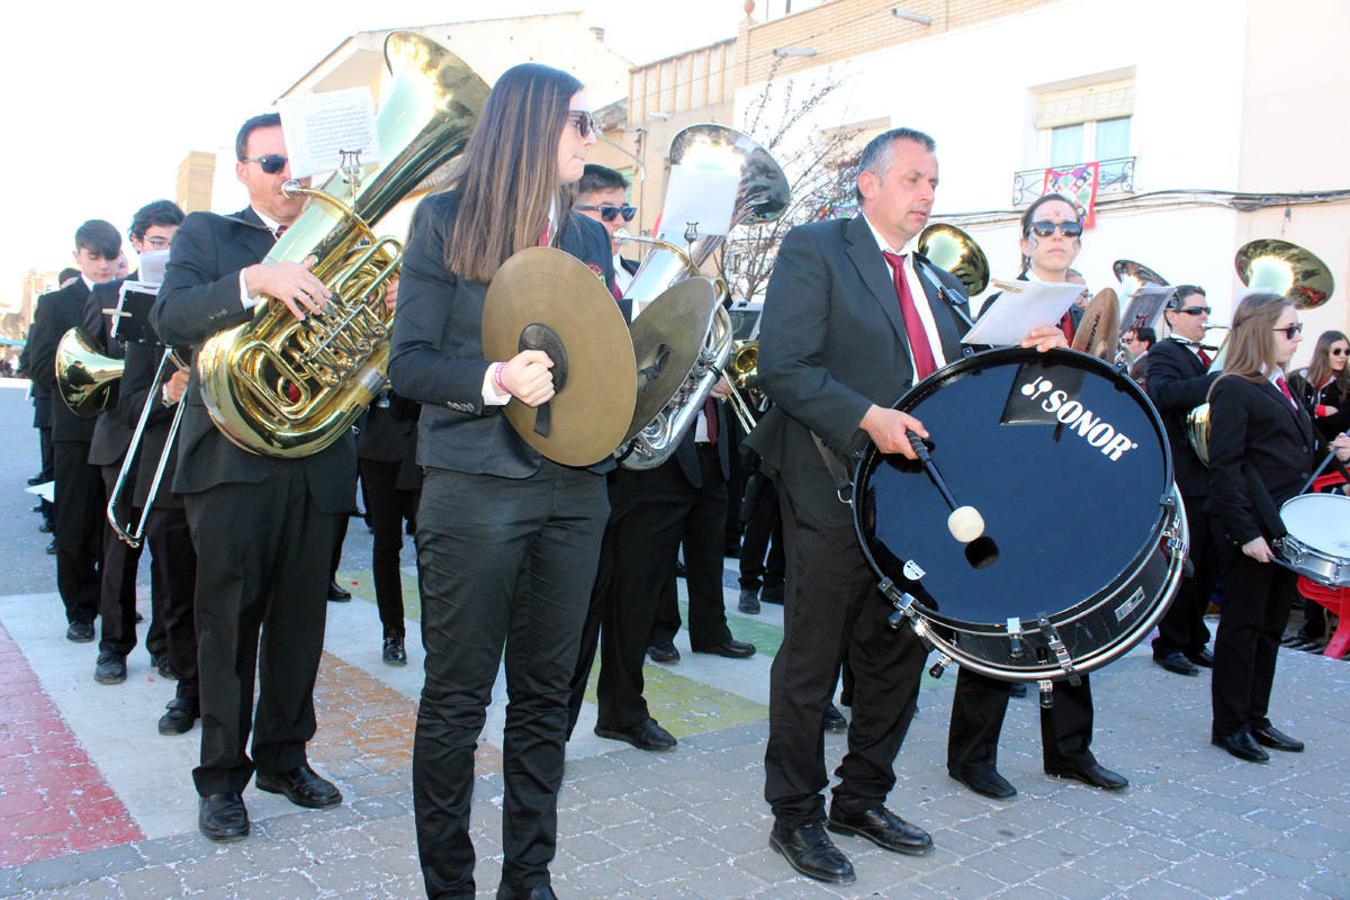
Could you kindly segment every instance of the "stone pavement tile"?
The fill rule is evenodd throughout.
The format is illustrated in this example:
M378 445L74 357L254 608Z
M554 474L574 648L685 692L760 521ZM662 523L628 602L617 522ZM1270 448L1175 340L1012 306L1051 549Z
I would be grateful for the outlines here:
M637 852L630 853L606 864L616 869L626 877L641 886L648 887L666 881L684 876L689 873L689 867L665 847L649 847Z
M618 858L627 852L608 840L602 834L590 833L581 834L559 834L559 853L565 853L579 864L584 866L604 862Z
M720 848L729 856L733 857L742 853L756 851L768 845L769 828L742 823L711 831L706 835L706 839Z
M117 846L28 863L19 869L24 886L34 890L59 888L105 877L113 877L143 865L141 858L132 846L124 844Z
M238 880L248 863L239 843L219 848L218 852L199 859L178 863L175 867L183 883L186 892L205 891L221 888ZM254 875L263 874L249 869L243 874ZM255 840L252 835L246 840Z
M961 864L990 877L1003 884L1012 885L1028 880L1040 872L1041 866L1035 858L1025 858L1019 855L1016 848L1020 845L1011 844L999 850L981 852L962 860Z
M1132 846L1119 845L1105 848L1084 858L1075 866L1077 870L1118 885L1128 885L1169 869L1170 864L1143 850Z
M638 885L612 866L600 864L552 874L551 880L557 893L561 896L584 897L618 897L636 895L639 890Z
M325 835L317 835L312 838L307 838L303 843L294 840L260 836L257 840L250 839L240 843L237 850L251 871L258 873L277 872L308 867L315 859L313 847L323 839Z
M139 842L136 846L138 853L148 864L174 864L184 860L197 859L222 851L218 845L212 843L196 831L183 834Z
M1295 859L1277 851L1265 848L1242 852L1233 858L1233 862L1249 867L1263 876L1294 881L1299 881L1319 874L1319 867L1307 861Z
M622 853L632 853L648 848L660 846L669 843L675 839L675 835L669 830L653 821L639 820L605 829L597 834L607 842L619 848Z
M116 878L117 885L127 897L142 898L165 898L181 896L185 890L178 873L173 866L165 865L158 865L126 872Z
M1071 900L1093 900L1112 896L1118 890L1116 885L1068 866L1060 867L1043 872L1031 881L1028 885Z
M1189 845L1183 840L1151 834L1139 834L1120 846L1145 853L1165 863L1180 863L1198 856L1200 852Z
M1342 876L1329 873L1323 873L1302 882L1303 886L1313 892L1330 897L1337 897L1342 898L1350 894L1350 887Z
M283 871L239 882L229 887L229 895L240 900L288 900L318 896L320 891L316 884L299 871Z
M354 897L367 897L375 893L383 882L391 879L391 875L380 868L374 855L361 855L319 862L303 871L305 875L322 892Z
M690 885L696 896L711 898L726 898L726 900L737 900L755 895L765 888L765 883L733 867L728 862L710 866L697 872Z
M729 857L724 849L707 840L697 836L679 837L665 846L665 850L688 866L690 871L712 868L725 861Z
M938 891L947 897L987 897L1007 885L962 864L945 867L915 879L915 883Z
M41 898L54 898L59 897L63 900L121 900L127 896L113 879L107 878L94 881L86 882L56 891L45 891L33 896Z
M1226 895L1242 889L1256 881L1261 877L1257 871L1228 859L1202 856L1194 860L1179 864L1157 875L1163 880L1211 895Z
M303 845L305 852L317 862L324 863L372 853L376 850L376 846L372 840L358 828L349 828L344 830L320 832L306 838Z
M1186 888L1155 878L1148 878L1127 887L1121 891L1120 896L1134 900L1174 900L1174 898L1197 898L1203 895ZM1279 898L1279 894L1257 894L1258 897L1267 896Z
M756 900L819 900L819 898L835 898L852 896L851 887L839 887L827 885L801 876L797 876L790 880L775 884L765 890L753 895Z
M421 881L421 866L416 849L409 850L384 846L376 856L376 861L382 870L399 879L414 877Z

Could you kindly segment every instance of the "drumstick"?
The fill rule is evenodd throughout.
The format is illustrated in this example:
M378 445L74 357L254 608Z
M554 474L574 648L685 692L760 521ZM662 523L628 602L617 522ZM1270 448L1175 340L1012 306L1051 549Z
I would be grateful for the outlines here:
M932 459L922 438L912 430L907 430L908 439L919 461L951 511L947 521L948 529L954 538L964 544L968 544L981 537L984 532L985 524L982 516L978 510L972 506L959 506L950 491Z

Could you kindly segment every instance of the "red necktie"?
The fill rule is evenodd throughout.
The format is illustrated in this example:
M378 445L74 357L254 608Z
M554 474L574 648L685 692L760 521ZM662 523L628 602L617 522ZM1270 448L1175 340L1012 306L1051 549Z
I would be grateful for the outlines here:
M1066 312L1059 323L1059 327L1064 334L1068 342L1072 344L1074 337L1074 328L1070 311Z
M705 400L703 412L705 416L707 438L709 443L716 443L718 436L718 413L715 399L709 394Z
M1212 363L1212 360L1204 350L1200 348L1197 348L1197 356L1207 370Z
M1286 381L1283 375L1279 375L1276 380L1276 384L1294 409L1297 410L1298 406Z
M279 225L276 230L275 236L278 240L285 233L289 226L287 225Z
M937 367L930 342L914 301L911 295L903 264L904 256L883 250L883 255L893 269L895 286L915 367L916 381L924 379L935 371Z

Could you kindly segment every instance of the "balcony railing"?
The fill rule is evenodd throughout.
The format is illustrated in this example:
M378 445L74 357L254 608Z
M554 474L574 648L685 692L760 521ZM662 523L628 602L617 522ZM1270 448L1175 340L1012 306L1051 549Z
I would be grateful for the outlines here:
M1099 166L1098 197L1128 194L1134 193L1134 176L1136 157L1130 156L1098 160ZM1015 172L1011 199L1015 207L1027 206L1041 195L1044 184L1046 168ZM1052 167L1059 170L1070 169L1082 162Z

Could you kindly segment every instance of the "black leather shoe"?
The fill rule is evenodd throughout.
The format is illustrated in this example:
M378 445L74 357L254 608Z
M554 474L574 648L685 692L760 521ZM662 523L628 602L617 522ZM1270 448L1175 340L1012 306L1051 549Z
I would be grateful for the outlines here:
M1078 780L1090 786L1111 791L1117 791L1125 789L1129 783L1126 778L1102 766L1095 761L1085 766L1068 768L1056 771L1046 770L1046 774L1056 777Z
M101 684L118 684L125 681L127 673L125 655L102 650L97 657L94 679Z
M829 703L823 716L824 727L827 732L836 733L845 733L848 729L848 722L837 707L833 703Z
M627 742L639 749L650 751L669 751L677 745L677 740L649 716L642 723L623 729L611 728L597 724L593 732L599 737Z
M780 605L784 604L785 588L783 584L771 585L765 584L762 589L760 595L761 602Z
M94 641L95 631L93 622L76 621L69 624L66 634L66 638L71 641L81 643Z
M1229 754L1245 761L1262 763L1269 762L1269 755L1257 744L1250 731L1243 729L1227 735L1212 735L1212 743L1226 750Z
M885 849L909 855L925 855L933 849L932 837L924 830L905 821L884 807L879 807L859 813L843 813L832 803L827 826L831 832L860 836Z
M658 663L676 663L681 659L679 650L674 646L672 642L667 642L660 644L654 644L647 647L647 654L652 661Z
M258 788L268 792L282 794L295 805L315 809L324 809L338 806L342 801L342 796L337 787L317 774L306 764L286 772L270 775L258 773L255 780Z
M1186 659L1196 666L1202 668L1213 668L1213 655L1211 650L1202 647L1198 652L1185 654Z
M1251 734L1257 743L1263 746L1286 752L1302 752L1305 747L1304 743L1285 734L1269 724L1262 726L1256 726L1251 729Z
M235 792L213 794L199 799L199 830L209 839L216 842L231 842L241 840L249 834L250 828L248 814L240 793Z
M53 528L50 522L45 520L40 524L38 529L40 533L48 534L53 532Z
M200 714L198 703L194 700L176 697L166 705L166 711L158 721L158 730L161 735L179 735L190 731Z
M389 635L383 638L382 658L385 663L390 665L403 666L407 665L407 658L403 636Z
M499 886L496 896L497 900L557 900L557 896L549 884L540 884L531 889L515 886L503 881Z
M776 824L770 832L770 847L782 855L793 869L803 875L823 882L845 885L853 884L856 880L854 869L847 857L836 847L825 830L823 822L816 821L794 828L781 828Z
M1195 676L1199 674L1199 668L1191 663L1181 652L1173 652L1160 657L1155 657L1154 662L1166 670L1173 673L1186 676Z
M41 474L27 478L27 484L30 486L35 486L44 482L44 480Z
M754 615L760 614L761 610L761 606L757 589L751 588L741 588L739 593L738 610L742 613Z
M749 658L755 654L756 649L753 644L732 639L708 648L694 649L696 653L712 654L735 659Z
M1014 786L996 771L991 769L987 771L948 771L951 777L978 794L995 799L1009 799L1016 795L1017 791Z
M55 540L53 539L49 544L46 549L47 555L56 555L58 551L57 549Z
M335 581L332 581L329 586L327 599L331 602L349 602L352 597L351 593L346 590Z

